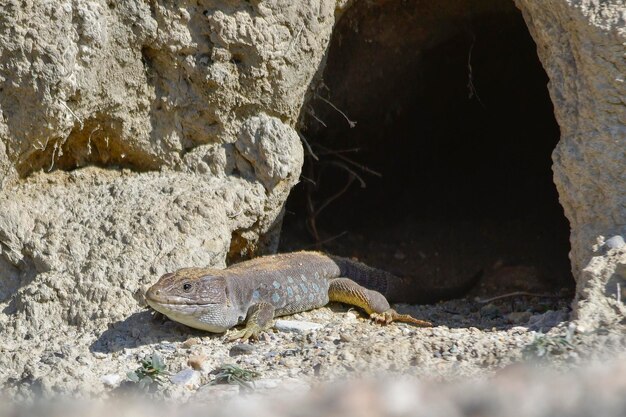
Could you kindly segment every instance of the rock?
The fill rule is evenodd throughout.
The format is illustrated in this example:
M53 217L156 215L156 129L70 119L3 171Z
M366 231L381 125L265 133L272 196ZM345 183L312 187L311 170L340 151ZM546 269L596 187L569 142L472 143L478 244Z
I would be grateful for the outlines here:
M203 369L203 365L206 361L207 360L207 356L202 354L198 354L196 355L192 355L188 358L187 363L193 369L198 371Z
M176 351L177 349L176 345L172 343L166 342L161 342L157 347L158 350L165 353L171 353Z
M605 241L605 247L609 250L614 249L618 249L624 247L626 243L621 235L617 235L612 237Z
M342 332L339 337L339 340L342 342L349 343L354 341L355 340L354 336L346 332Z
M257 350L255 346L250 344L242 343L237 343L230 348L229 353L231 357L235 356L244 355L249 355L253 353Z
M200 384L200 374L198 371L188 368L189 369L184 369L169 378L171 382L176 385L180 385L184 386L188 388L192 388Z
M122 381L122 377L120 375L116 374L106 374L108 375L103 375L100 379L101 382L106 386L110 388L114 388L118 386L121 382Z
M190 338L186 340L182 343L182 346L185 348L189 348L198 344L199 342L200 344L200 339L195 337L194 338Z
M525 311L523 312L512 312L507 315L507 319L509 323L514 324L524 324L528 322L532 315L530 312Z
M353 311L348 311L347 313L346 311L345 317L346 321L350 322L354 322L358 321L358 314Z
M280 331L287 332L304 333L308 333L319 329L323 327L323 325L316 323L304 321L290 320L276 320L274 328Z
M546 331L553 327L554 327L563 322L568 320L568 314L564 311L560 310L556 311L551 310L542 314L536 315L531 316L528 322L528 326L529 326L531 330Z

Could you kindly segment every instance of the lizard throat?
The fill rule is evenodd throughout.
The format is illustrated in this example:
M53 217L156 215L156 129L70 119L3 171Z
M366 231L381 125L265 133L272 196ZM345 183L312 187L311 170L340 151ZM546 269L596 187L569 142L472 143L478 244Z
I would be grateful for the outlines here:
M224 332L236 323L231 323L228 312L225 310L223 305L215 304L192 304L155 302L154 300L147 299L148 304L155 310L163 314L172 320L186 325L195 328L216 333L220 333Z

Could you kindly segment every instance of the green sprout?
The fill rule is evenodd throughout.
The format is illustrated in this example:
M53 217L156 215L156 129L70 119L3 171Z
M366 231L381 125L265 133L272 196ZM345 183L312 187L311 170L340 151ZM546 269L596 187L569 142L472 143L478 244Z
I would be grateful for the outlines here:
M546 360L549 356L560 355L571 351L575 348L572 342L572 335L569 331L565 336L550 336L539 333L536 335L533 341L524 347L522 354L525 360L533 359Z
M260 373L253 371L244 369L236 365L226 364L211 372L216 376L210 383L211 385L220 384L229 384L238 385L244 389L252 391L255 388L249 382L260 376Z
M161 385L166 381L165 377L169 374L166 370L166 366L161 356L154 352L153 354L142 359L141 366L134 371L128 371L127 376L128 380L137 384L143 390L155 389L157 387Z

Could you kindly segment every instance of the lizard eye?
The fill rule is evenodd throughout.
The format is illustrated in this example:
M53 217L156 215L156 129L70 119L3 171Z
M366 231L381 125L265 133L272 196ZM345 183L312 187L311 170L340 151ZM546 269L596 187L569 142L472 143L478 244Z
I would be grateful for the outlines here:
M192 284L188 283L184 283L182 287L185 292L189 292L192 288Z

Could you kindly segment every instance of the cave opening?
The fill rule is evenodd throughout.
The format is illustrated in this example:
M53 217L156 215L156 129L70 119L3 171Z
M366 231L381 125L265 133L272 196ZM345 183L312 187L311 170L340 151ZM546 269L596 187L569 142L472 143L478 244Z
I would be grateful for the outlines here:
M536 47L522 17L512 1L480 0L465 2L446 0L434 3L426 1L400 1L357 2L347 10L336 25L322 73L302 111L301 132L312 152L308 152L300 181L288 199L280 250L317 249L357 258L370 264L419 281L419 287L460 287L477 273L483 273L479 284L472 289L472 294L495 295L512 291L573 291L574 285L569 263L569 231L552 178L551 154L560 137L547 87L548 79L537 56Z

